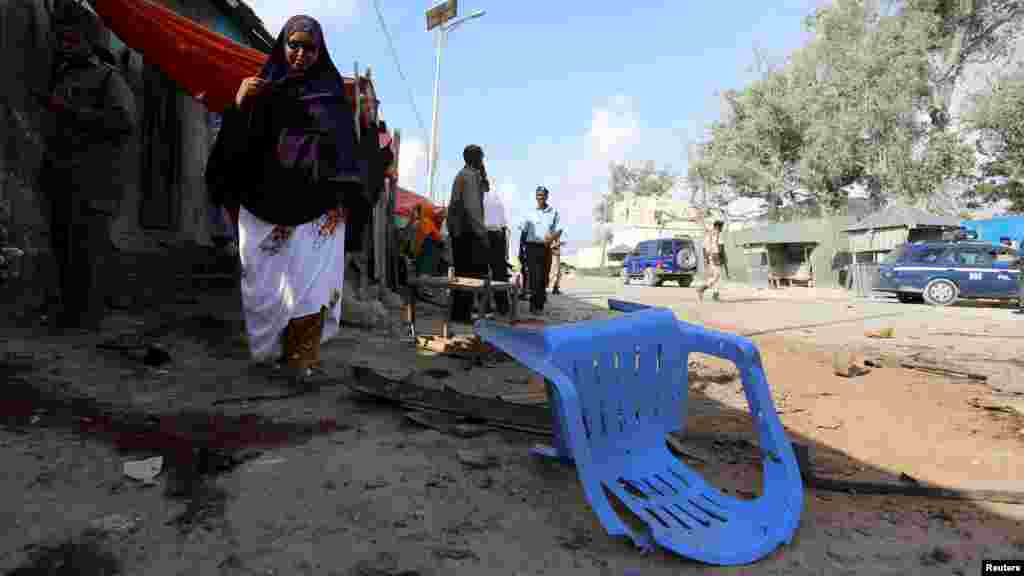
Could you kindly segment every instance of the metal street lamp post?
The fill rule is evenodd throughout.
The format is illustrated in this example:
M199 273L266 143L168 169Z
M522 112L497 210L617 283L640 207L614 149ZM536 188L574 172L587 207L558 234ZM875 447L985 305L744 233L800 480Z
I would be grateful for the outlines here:
M466 21L484 16L485 11L477 10L468 15L454 20L446 24L437 27L435 35L437 46L435 70L431 138L429 153L428 196L432 202L436 203L438 199L434 188L436 177L436 171L438 152L439 108L440 84L440 73L442 49L450 32Z

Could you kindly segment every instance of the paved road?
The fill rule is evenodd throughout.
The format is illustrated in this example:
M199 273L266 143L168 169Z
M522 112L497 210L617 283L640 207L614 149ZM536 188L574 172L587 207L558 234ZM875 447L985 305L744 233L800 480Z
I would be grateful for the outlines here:
M722 301L699 303L695 289L675 286L648 287L635 284L625 285L617 278L574 277L563 281L564 293L570 298L604 307L609 297L672 308L680 319L711 324L753 337L774 334L810 341L826 349L850 348L866 353L885 352L953 363L987 375L996 389L1024 392L1024 339L1023 318L1009 304L990 302L967 302L943 309L922 304L902 304L895 301L854 298L843 291L805 288L759 289L741 285L727 285L721 290ZM893 328L893 337L888 339L868 338L864 332L884 327Z

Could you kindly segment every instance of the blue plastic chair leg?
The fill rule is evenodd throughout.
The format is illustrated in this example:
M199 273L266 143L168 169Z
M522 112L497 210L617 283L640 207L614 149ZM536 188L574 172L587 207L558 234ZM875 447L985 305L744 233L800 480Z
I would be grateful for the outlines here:
M550 401L553 420L553 445L536 445L529 451L533 455L554 460L566 464L574 464L574 459L570 447L566 440L568 436L566 425L562 416L562 408L559 396L553 389L549 381L545 380L545 384Z

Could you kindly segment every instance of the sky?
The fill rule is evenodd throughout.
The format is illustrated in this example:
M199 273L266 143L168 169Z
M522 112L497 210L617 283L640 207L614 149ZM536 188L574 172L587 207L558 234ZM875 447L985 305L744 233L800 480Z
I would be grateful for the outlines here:
M487 13L453 30L443 50L440 75L438 168L435 186L447 199L454 177L463 164L462 149L471 142L483 147L493 192L499 194L513 226L535 205L534 189L546 185L565 225L565 239L570 250L594 240L592 211L595 200L608 190L608 163L650 161L685 175L688 143L699 140L721 111L720 91L740 87L757 77L757 60L779 65L808 38L803 21L824 0L731 0L723 2L643 1L624 2L459 0L459 16L481 9ZM361 70L370 65L387 126L402 130L399 185L426 196L436 52L434 34L426 31L425 13L434 0L246 0L275 37L288 16L303 13L316 17L324 27L330 54L343 73L350 75L357 61ZM381 26L375 4L392 39L407 82L402 79ZM687 190L676 194L687 199Z

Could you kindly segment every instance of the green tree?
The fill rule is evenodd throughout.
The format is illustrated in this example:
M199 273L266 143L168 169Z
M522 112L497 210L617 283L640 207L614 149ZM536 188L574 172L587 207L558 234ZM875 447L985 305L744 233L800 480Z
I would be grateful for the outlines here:
M792 77L785 71L770 71L761 78L739 91L728 91L723 95L728 108L727 119L711 124L711 140L699 148L700 158L688 168L688 178L705 186L711 185L734 193L717 199L719 204L726 203L735 196L763 198L773 207L784 199L791 200L798 194L797 164L804 141L806 125L793 105L798 102L792 97Z
M968 208L977 208L984 204L992 204L1006 201L1008 204L1007 211L1013 213L1024 213L1024 184L1016 181L1007 181L1002 183L982 182L968 191Z
M934 82L951 87L962 74L966 66L973 63L989 62L1009 56L1012 52L1014 42L1024 28L1024 0L904 0L900 3L902 10L932 14L937 20L938 26L931 30L929 49L942 57L934 61Z
M915 201L934 193L946 180L967 178L973 160L971 148L931 117L934 83L933 54L942 22L937 14L905 5L895 14L883 14L865 0L839 0L831 6L819 10L806 21L813 38L793 54L786 66L726 96L731 115L711 128L711 140L701 148L701 159L688 175L743 196L764 198L772 211L781 206L802 206L805 195L824 212L835 213L846 204L848 185L864 184L876 197L885 194Z
M1008 200L1012 205L1011 211L1018 212L1024 211L1024 198L1021 193L1024 186L1024 77L1009 75L996 81L991 90L974 97L964 119L965 126L977 132L976 147L982 159L980 169L983 181L967 192L969 199L975 202L991 203Z

